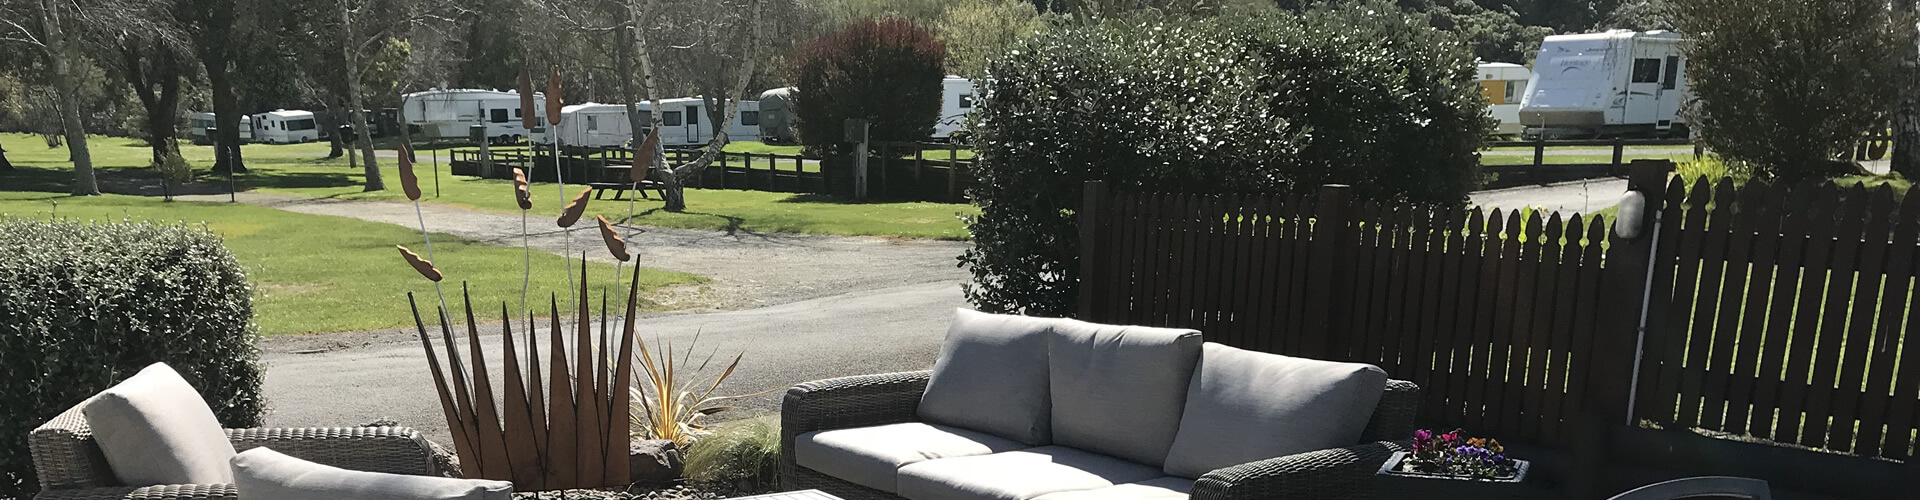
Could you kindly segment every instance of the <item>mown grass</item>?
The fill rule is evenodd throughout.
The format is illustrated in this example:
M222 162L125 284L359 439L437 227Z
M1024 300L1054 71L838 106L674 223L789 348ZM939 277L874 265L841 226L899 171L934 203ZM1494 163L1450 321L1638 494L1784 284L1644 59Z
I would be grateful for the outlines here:
M405 294L414 292L429 317L437 301L432 283L417 275L401 259L393 245L406 245L423 255L427 254L419 232L408 228L341 217L302 214L242 204L163 201L157 198L119 195L72 197L56 192L0 191L0 214L13 217L78 220L147 220L201 225L219 235L247 271L255 300L255 318L264 334L275 335L407 327L413 325ZM525 255L521 249L483 245L446 234L435 234L433 250L437 266L448 276L442 285L452 307L460 308L459 294L463 282L471 285L477 316L496 317L502 302L517 310ZM538 298L550 293L566 293L568 282L560 256L533 252L531 295ZM685 273L645 269L640 272L641 290L649 292L668 285L701 282L703 278ZM611 289L614 266L591 263L588 274ZM643 296L643 306L652 311L660 307Z

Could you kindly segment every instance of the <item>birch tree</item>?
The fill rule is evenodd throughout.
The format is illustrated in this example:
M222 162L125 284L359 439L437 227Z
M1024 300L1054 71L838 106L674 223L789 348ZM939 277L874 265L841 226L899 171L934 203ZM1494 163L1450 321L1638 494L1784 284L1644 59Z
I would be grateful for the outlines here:
M74 168L74 180L71 191L75 196L100 195L81 112L82 96L78 79L79 65L84 64L83 47L90 37L99 35L98 29L149 25L141 15L153 12L143 0L0 0L0 44L29 48L45 58L48 76L60 104L58 108L62 131Z
M365 191L385 190L367 119L365 95L362 90L364 80L371 72L378 71L376 54L388 49L388 43L408 37L413 29L436 25L452 25L452 20L448 15L459 9L451 0L338 0L338 47L344 64L340 76L345 79L349 118L356 135L355 147L360 150L366 180Z

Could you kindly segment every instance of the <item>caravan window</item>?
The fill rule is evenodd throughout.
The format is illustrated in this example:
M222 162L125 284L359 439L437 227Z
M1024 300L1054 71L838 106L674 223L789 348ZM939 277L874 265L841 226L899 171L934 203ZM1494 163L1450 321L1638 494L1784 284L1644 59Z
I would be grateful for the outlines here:
M592 115L587 115L587 131L598 131L597 117Z
M1675 89L1677 85L1679 60L1679 56L1667 56L1665 70L1662 81L1662 89Z
M287 129L295 131L308 130L316 129L316 123L314 119L301 119L288 122Z
M973 94L963 94L958 96L958 108L963 109L969 109L973 107Z
M690 106L686 108L687 114L686 121L687 125L699 125L700 123L699 119L700 115L699 108L698 106Z
M1505 103L1514 104L1519 103L1525 95L1526 91L1527 80L1507 80L1505 87Z
M666 111L662 113L662 125L667 126L681 126L681 112L677 111Z
M755 111L739 111L740 115L739 118L741 125L750 126L757 126L759 123L759 112Z
M521 108L514 108L512 111L513 118L518 119L523 117Z
M1630 82L1634 83L1658 83L1661 66L1661 60L1657 58L1634 58L1632 77Z
M490 112L490 121L493 123L505 123L509 121L507 109L492 109Z

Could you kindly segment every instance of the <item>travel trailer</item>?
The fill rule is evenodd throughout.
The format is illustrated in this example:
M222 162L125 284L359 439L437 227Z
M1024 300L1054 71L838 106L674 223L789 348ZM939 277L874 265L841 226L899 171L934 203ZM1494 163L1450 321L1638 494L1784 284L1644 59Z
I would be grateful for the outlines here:
M758 106L759 112L757 117L760 141L770 144L796 144L797 140L792 124L791 107L793 87L766 90L759 97Z
M632 137L645 135L632 133L625 106L621 104L587 103L563 107L563 120L554 128L563 146L589 148L624 148ZM661 99L661 142L668 146L705 145L714 137L714 126L704 110L705 102L701 97ZM736 110L736 115L729 136L729 140L756 140L759 136L758 124L760 120L758 101L741 101ZM541 144L551 144L551 137L543 133L538 140ZM651 109L651 103L643 102L636 107L643 112Z
M1510 63L1479 63L1477 76L1482 94L1489 102L1487 114L1497 121L1494 135L1509 136L1519 135L1523 128L1519 118L1520 103L1526 91L1532 72L1522 65Z
M314 113L301 110L278 110L271 112L251 115L252 136L254 141L272 144L293 144L313 141L319 138L319 129Z
M471 125L486 125L489 141L498 144L510 144L531 136L534 132L522 127L519 93L491 90L465 89L438 89L403 95L401 116L406 125L417 127L425 138L468 138ZM544 120L546 116L544 95L536 92L534 100L536 116Z
M966 116L972 109L974 101L974 85L970 80L955 76L946 76L942 82L942 106L940 118L934 127L932 139L949 139L956 132L964 130Z
M209 145L213 143L206 133L208 128L216 127L216 117L214 113L198 112L190 115L189 126L189 136L192 143L199 145ZM239 132L241 143L251 142L253 135L251 116L241 115Z
M1684 137L1688 131L1679 111L1689 95L1685 74L1684 40L1680 34L1667 31L1612 30L1604 33L1548 36L1543 43L1519 111L1524 137L1607 137L1611 136Z

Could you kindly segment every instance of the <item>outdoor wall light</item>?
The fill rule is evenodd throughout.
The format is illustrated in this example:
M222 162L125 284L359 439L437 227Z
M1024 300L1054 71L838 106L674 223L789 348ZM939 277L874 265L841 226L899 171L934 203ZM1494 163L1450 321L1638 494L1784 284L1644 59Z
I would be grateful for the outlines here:
M1639 237L1644 221L1644 213L1646 205L1646 200L1643 194L1637 191L1628 191L1621 199L1617 206L1617 216L1614 222L1613 231L1619 237L1625 239L1633 239Z

